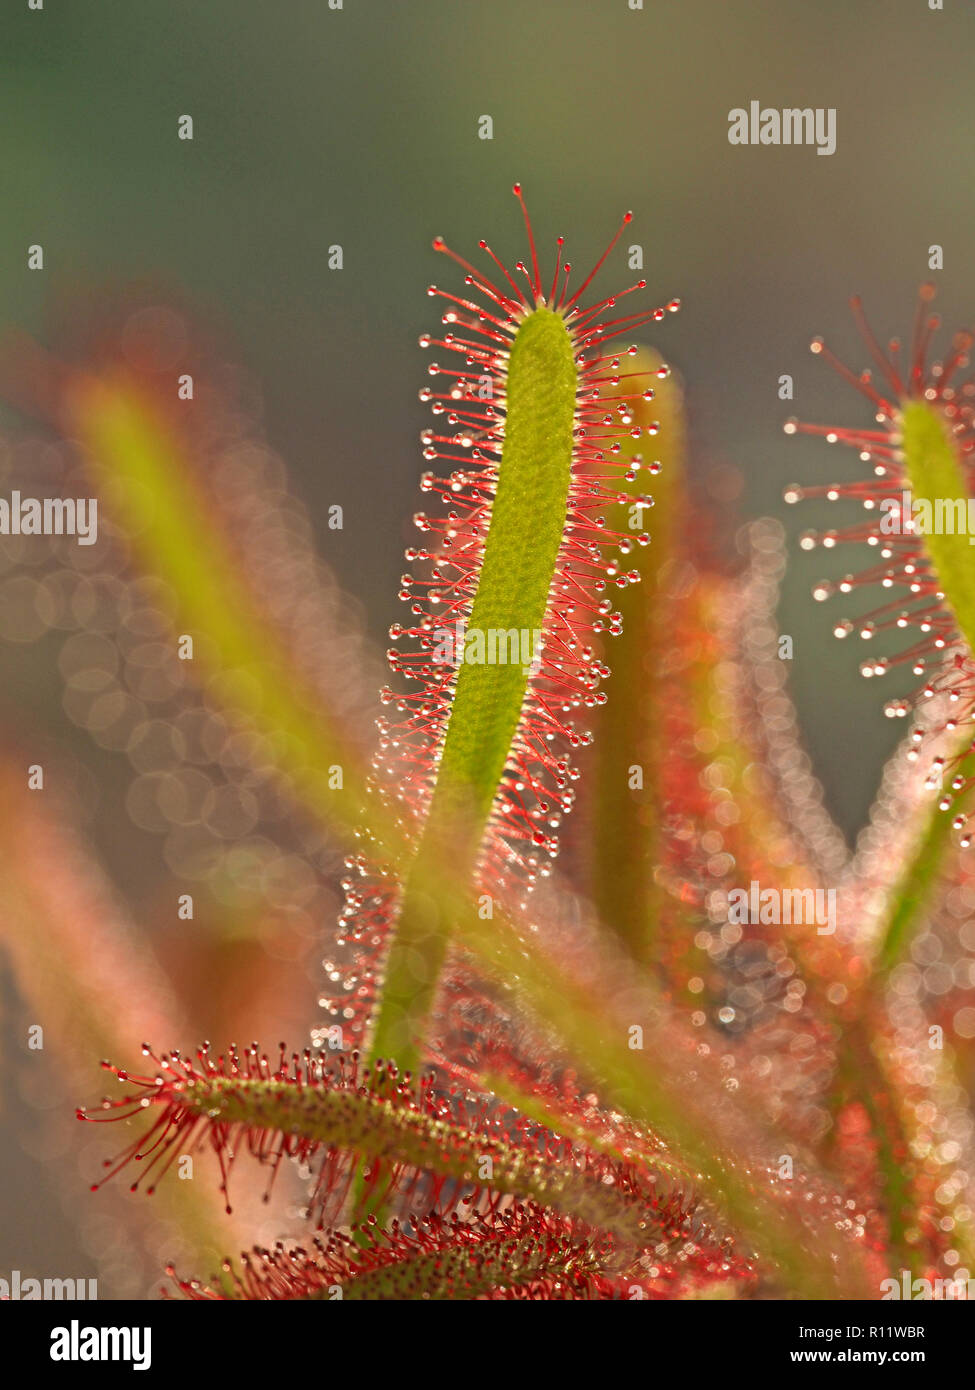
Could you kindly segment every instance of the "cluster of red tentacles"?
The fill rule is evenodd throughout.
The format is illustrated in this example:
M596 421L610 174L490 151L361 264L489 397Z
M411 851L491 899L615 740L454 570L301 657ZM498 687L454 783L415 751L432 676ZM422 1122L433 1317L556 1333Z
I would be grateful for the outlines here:
M394 1152L370 1170L387 1188L379 1196L408 1204L417 1196L428 1210L446 1210L462 1199L468 1205L491 1191L491 1182L468 1176L463 1162L473 1153L510 1168L530 1156L535 1180L557 1197L568 1174L595 1188L605 1184L676 1229L691 1217L679 1194L669 1193L667 1203L636 1152L636 1134L630 1136L634 1157L613 1157L561 1136L459 1083L437 1088L429 1077L418 1086L408 1073L399 1074L393 1065L361 1066L358 1054L291 1053L281 1043L276 1064L255 1045L214 1056L206 1043L190 1059L176 1050L156 1056L145 1043L142 1052L157 1065L153 1075L136 1075L105 1061L102 1066L134 1091L101 1101L98 1115L78 1110L81 1119L120 1121L156 1111L150 1128L107 1165L105 1182L133 1163L142 1167L130 1189L136 1191L148 1178L148 1194L177 1158L205 1144L218 1156L224 1195L235 1157L246 1151L270 1168L270 1185L285 1158L320 1167L312 1206L321 1214L341 1208L351 1170L371 1153L367 1128L382 1132L388 1145L398 1127L412 1131L411 1116L424 1117L428 1139L438 1146L428 1165L397 1160ZM330 1099L328 1137L310 1132L308 1116L323 1112L318 1100ZM250 1114L264 1117L245 1121L234 1119L234 1100Z
M851 372L817 337L810 346L873 405L877 429L823 426L788 420L785 432L813 434L856 450L873 475L853 482L811 487L794 485L785 492L788 503L811 498L858 501L867 514L860 523L841 529L804 533L799 544L808 550L852 543L870 546L877 559L835 581L821 580L812 591L817 600L879 586L890 597L857 620L841 619L833 628L839 639L855 633L871 642L885 632L906 632L913 640L904 648L863 661L860 672L867 678L906 666L924 682L914 696L888 701L884 712L891 718L905 717L924 700L943 695L951 709L948 720L929 728L918 725L913 731L914 755L932 733L975 722L975 661L963 642L904 497L910 493L900 441L902 407L911 400L924 400L942 413L970 494L975 493L975 378L966 375L973 336L968 332L956 333L945 361L931 359L931 345L941 319L927 310L935 290L929 283L921 288L909 350L904 356L896 339L883 349L867 322L859 298L852 299L853 314L878 371ZM951 785L956 793L970 780L959 774Z
M634 422L633 401L652 398L652 390L628 392L624 358L636 348L614 351L608 343L679 308L678 302L621 316L613 311L621 298L646 287L645 280L583 307L582 298L631 219L629 212L591 273L570 293L571 265L562 259L563 239L559 238L551 287L543 287L534 238L519 184L515 186L527 229L531 260L508 270L484 240L479 244L497 272L494 280L436 239L433 246L464 269L466 292L458 295L432 285L429 294L446 302L443 336L424 335L420 344L455 355L457 365L430 364L431 385L421 391L438 422L423 434L424 457L454 466L447 478L425 473L421 487L442 499L447 511L414 518L426 541L405 553L415 570L403 576L400 599L409 606L409 619L390 628L390 636L409 645L389 651L389 662L405 687L381 693L396 715L382 719L374 782L377 793L392 807L409 841L422 834L455 689L459 662L434 660L439 635L467 622L477 587L504 445L506 373L513 340L523 319L542 306L563 315L577 354L578 384L567 520L549 598L539 657L533 664L520 721L481 849L478 877L500 901L518 908L558 851L556 831L574 799L571 751L592 741L579 716L606 700L599 686L609 672L597 649L598 633L618 633L622 625L608 593L640 579L638 571L625 569L625 554L650 540L646 533L618 532L605 525L605 510L623 500L649 507L653 499L621 491L620 485L656 468L638 452L643 430ZM352 967L325 963L346 992L331 1003L331 1014L361 1038L398 903L398 890L366 853L350 858L341 942L352 945ZM635 440L632 452L619 443L625 431Z
M374 1224L360 1228L354 1236L335 1231L314 1240L312 1249L282 1244L242 1254L239 1269L225 1262L222 1279L209 1284L179 1278L172 1266L167 1271L181 1294L191 1300L267 1300L322 1299L416 1300L483 1299L492 1301L629 1300L672 1296L686 1278L698 1287L752 1278L745 1263L732 1257L725 1261L700 1248L679 1265L650 1256L624 1264L616 1258L610 1241L582 1224L526 1203L469 1218L431 1216L404 1224L394 1220L385 1231Z
M143 1166L133 1191L146 1180L149 1193L177 1159L206 1145L217 1154L225 1196L232 1163L245 1151L269 1168L268 1192L284 1159L319 1168L311 1208L321 1228L340 1216L354 1171L365 1171L366 1189L384 1205L394 1200L403 1216L384 1229L373 1220L350 1236L328 1228L312 1252L282 1247L246 1256L239 1274L227 1263L224 1290L176 1281L188 1297L289 1298L334 1297L336 1287L357 1298L454 1297L654 1297L683 1284L752 1280L752 1265L712 1231L676 1188L667 1192L639 1153L639 1135L615 1134L614 1155L562 1136L470 1092L460 1083L437 1090L427 1081L418 1089L390 1068L371 1075L355 1055L287 1054L283 1045L275 1063L255 1045L214 1057L206 1044L191 1058L143 1050L156 1066L154 1075L135 1075L104 1063L128 1090L83 1119L126 1121L154 1111L149 1128L107 1166L105 1182L130 1165ZM539 1199L513 1193L511 1177L517 1173ZM415 1116L423 1119L423 1142L417 1150ZM397 1158L397 1144L405 1145L415 1161ZM382 1163L369 1162L382 1149Z

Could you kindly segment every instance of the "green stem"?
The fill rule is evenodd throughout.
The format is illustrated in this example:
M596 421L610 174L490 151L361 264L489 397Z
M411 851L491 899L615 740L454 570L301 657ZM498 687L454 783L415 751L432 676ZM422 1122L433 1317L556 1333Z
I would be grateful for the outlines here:
M402 1070L415 1070L421 1056L423 1035L451 933L451 925L438 910L425 885L448 854L459 874L469 879L520 720L529 674L520 662L482 659L500 634L541 633L566 522L578 372L571 338L561 315L541 307L524 319L514 339L508 371L504 441L496 494L476 593L467 630L468 637L484 643L481 660L470 660L470 646L460 668L436 784L420 850L406 884L397 927L387 961L383 993L371 1048L372 1057L395 1058Z

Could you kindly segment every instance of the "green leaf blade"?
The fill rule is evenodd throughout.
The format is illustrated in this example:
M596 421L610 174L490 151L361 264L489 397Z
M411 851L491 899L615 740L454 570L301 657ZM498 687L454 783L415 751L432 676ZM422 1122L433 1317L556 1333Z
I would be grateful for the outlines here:
M497 488L467 635L480 636L489 659L491 635L524 633L541 635L565 527L572 466L578 372L572 340L562 315L541 306L522 321L512 347L507 377L505 432ZM372 1057L395 1058L405 1068L414 1070L420 1058L424 1021L430 1009L449 940L449 926L422 886L432 853L442 855L449 846L461 875L469 873L489 817L519 725L530 672L520 662L465 659L460 667L435 788L417 862L407 882L399 920L388 957L383 995L372 1043Z

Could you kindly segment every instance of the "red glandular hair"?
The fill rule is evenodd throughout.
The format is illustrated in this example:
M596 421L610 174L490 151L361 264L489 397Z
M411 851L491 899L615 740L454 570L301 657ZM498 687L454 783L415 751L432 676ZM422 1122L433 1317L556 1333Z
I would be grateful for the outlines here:
M279 1244L272 1249L257 1248L242 1255L239 1270L226 1261L221 1285L179 1278L172 1266L167 1271L181 1294L192 1301L236 1299L272 1301L353 1298L376 1300L452 1299L502 1301L625 1300L705 1293L710 1287L754 1284L753 1276L743 1261L696 1247L679 1263L652 1257L626 1262L615 1257L611 1242L583 1224L548 1212L532 1203L519 1203L504 1211L467 1218L431 1216L404 1224L394 1220L388 1229L361 1227L357 1239L336 1231L315 1239L312 1248Z
M597 1297L613 1283L600 1270L610 1251L607 1241L584 1227L528 1203L500 1212L461 1218L434 1215L405 1224L394 1220L386 1230L375 1225L358 1230L358 1239L337 1231L315 1239L311 1248L279 1244L272 1249L257 1248L241 1256L239 1270L225 1261L222 1288L179 1278L171 1266L167 1271L181 1294L192 1301L232 1299L271 1301L309 1300L357 1297L373 1300L450 1299L567 1299Z
M253 1298L328 1297L333 1285L357 1282L360 1297L563 1297L612 1297L635 1283L645 1296L717 1282L755 1280L752 1262L715 1230L678 1187L647 1166L644 1139L624 1124L599 1133L594 1145L560 1136L511 1109L500 1110L456 1085L436 1090L426 1082L419 1091L392 1068L360 1069L356 1057L333 1059L309 1052L272 1059L255 1045L214 1057L206 1044L191 1058L142 1049L156 1067L153 1075L136 1075L103 1063L128 1089L79 1118L121 1122L145 1116L146 1130L107 1165L106 1182L125 1169L140 1171L130 1186L151 1192L175 1160L206 1145L218 1156L225 1197L231 1165L245 1151L268 1167L270 1188L282 1163L291 1160L318 1168L311 1206L322 1228L339 1218L354 1171L362 1169L367 1189L406 1214L384 1229L372 1217L352 1238L331 1229L315 1241L315 1251L255 1251L232 1278L233 1296ZM179 1282L189 1297L220 1297L219 1291ZM508 1182L516 1172L536 1196L515 1196ZM497 1166L497 1178L476 1175L486 1158ZM229 1119L236 1099L253 1119ZM422 1143L416 1147L416 1120L422 1121ZM392 1156L409 1150L415 1163ZM420 1256L436 1256L423 1270Z
M975 665L942 593L922 538L908 526L881 526L887 516L900 517L902 497L910 488L900 444L901 410L909 401L925 401L944 416L970 496L975 494L975 380L967 375L972 333L956 333L945 361L931 360L930 349L941 318L927 311L935 289L929 284L921 288L909 350L904 361L899 340L892 340L885 351L873 334L857 297L851 301L857 324L879 372L877 380L869 369L857 375L834 356L819 337L813 340L811 350L821 355L873 405L877 429L813 425L792 419L785 424L786 434L811 433L856 450L873 475L853 482L814 487L791 486L784 495L790 503L810 498L855 499L865 508L867 519L844 529L805 533L799 542L805 550L854 542L874 548L879 560L836 581L823 580L812 589L816 600L877 586L891 597L855 622L844 618L834 625L834 634L841 639L855 632L868 642L887 631L907 632L913 640L906 648L861 663L864 677L880 676L905 664L925 682L914 698L890 700L884 709L889 718L905 717L920 700L946 694L956 711L949 722L930 730L917 725L912 734L915 750L934 732L971 722L975 705ZM971 780L959 775L952 786L956 793Z
M428 1079L418 1088L392 1066L361 1067L357 1054L334 1057L309 1050L289 1057L283 1043L275 1060L255 1044L214 1056L206 1043L191 1058L174 1051L156 1056L146 1043L142 1053L154 1063L153 1075L139 1075L104 1062L103 1067L130 1089L115 1099L105 1098L93 1112L78 1110L79 1119L111 1122L146 1117L148 1127L114 1159L105 1161L107 1172L98 1187L126 1169L137 1173L130 1187L152 1193L165 1173L181 1156L206 1146L216 1154L229 1212L228 1180L235 1159L246 1151L269 1169L268 1193L281 1163L289 1159L318 1169L311 1207L322 1223L342 1209L356 1165L367 1165L366 1181L386 1201L394 1199L408 1209L415 1198L440 1215L479 1203L492 1210L505 1201L505 1189L467 1174L477 1167L470 1155L488 1158L510 1171L528 1162L538 1190L556 1205L608 1187L645 1219L648 1228L689 1239L696 1228L694 1207L678 1188L660 1183L637 1148L639 1136L620 1125L614 1157L554 1133L517 1112L501 1107L456 1085L435 1088ZM413 1130L412 1117L423 1118L422 1162L393 1157L399 1137ZM263 1119L232 1119L219 1110L219 1097L239 1100L245 1113L261 1112ZM308 1131L309 1112L330 1100L328 1126L322 1122L318 1136ZM370 1163L370 1133L387 1153L382 1162ZM273 1086L273 1096L256 1092L253 1084Z
M621 631L609 592L639 579L639 571L625 569L625 554L650 536L612 530L604 524L606 508L627 500L649 506L652 499L620 491L620 484L655 468L641 457L632 403L653 393L629 391L625 359L636 347L613 351L610 342L679 308L679 302L622 315L615 311L620 298L645 288L645 280L584 306L582 298L631 219L629 212L593 271L573 291L560 237L550 287L543 285L530 221L517 184L514 188L525 215L530 261L507 269L484 240L481 244L495 279L450 250L439 236L432 245L466 272L461 295L431 285L428 294L445 302L443 336L423 335L420 344L452 354L450 366L434 361L427 370L433 383L421 391L438 423L423 434L424 457L454 465L447 477L426 473L420 486L441 499L446 511L414 518L426 541L405 551L415 569L403 577L399 598L409 606L409 619L390 628L392 640L406 644L389 652L389 662L404 688L381 692L394 716L381 719L373 788L393 810L409 842L419 842L431 797L457 679L457 664L433 661L437 633L468 621L477 587L504 447L506 378L512 341L523 319L542 306L563 315L577 353L578 385L566 525L548 600L540 662L529 678L522 714L481 847L476 881L507 907L517 908L557 853L556 830L574 800L571 752L591 741L579 718L606 699L599 686L610 672L597 650L598 634ZM367 852L350 858L340 943L352 947L352 967L326 961L328 974L346 993L322 1004L358 1037L365 1025L399 898L397 887ZM624 430L635 440L631 451L618 442Z

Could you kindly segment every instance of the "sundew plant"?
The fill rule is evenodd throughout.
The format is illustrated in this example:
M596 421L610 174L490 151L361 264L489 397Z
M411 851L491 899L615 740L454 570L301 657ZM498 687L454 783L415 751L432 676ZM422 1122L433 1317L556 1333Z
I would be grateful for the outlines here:
M126 920L57 760L5 752L0 833L5 942L20 989L60 1052L83 1126L73 1126L72 1207L102 1204L144 1255L151 1207L172 1243L152 1283L169 1297L197 1300L879 1300L920 1279L949 1292L966 1286L972 1262L975 862L968 847L975 709L975 588L966 519L975 436L965 334L940 359L925 288L908 348L881 348L856 305L872 367L858 376L813 344L866 399L864 418L843 427L785 423L856 451L861 476L834 486L809 478L786 499L829 498L845 529L805 533L801 549L851 544L851 573L816 585L815 598L875 590L876 606L834 630L868 642L864 676L914 672L885 712L914 725L883 775L868 824L852 852L830 819L800 740L775 613L785 542L775 521L743 527L732 559L701 538L718 524L695 491L680 380L663 358L671 290L620 275L622 223L591 271L539 246L518 184L525 258L507 266L485 240L466 257L434 239L442 280L427 291L440 320L425 336L422 500L389 634L389 684L310 541L307 518L264 439L250 395L198 345L177 384L163 341L176 311L122 307L102 323L79 368L20 341L4 360L5 394L45 427L4 452L4 471L33 458L54 496L97 495L103 540L96 558L59 535L38 563L18 536L2 536L4 572L34 614L15 639L54 647L67 715L119 769L124 813L161 844L166 913L185 925L168 952ZM304 1017L289 960L312 958L320 1013ZM185 1035L195 1017L228 1030L213 1042ZM109 1093L93 1096L93 1069L103 1055Z

